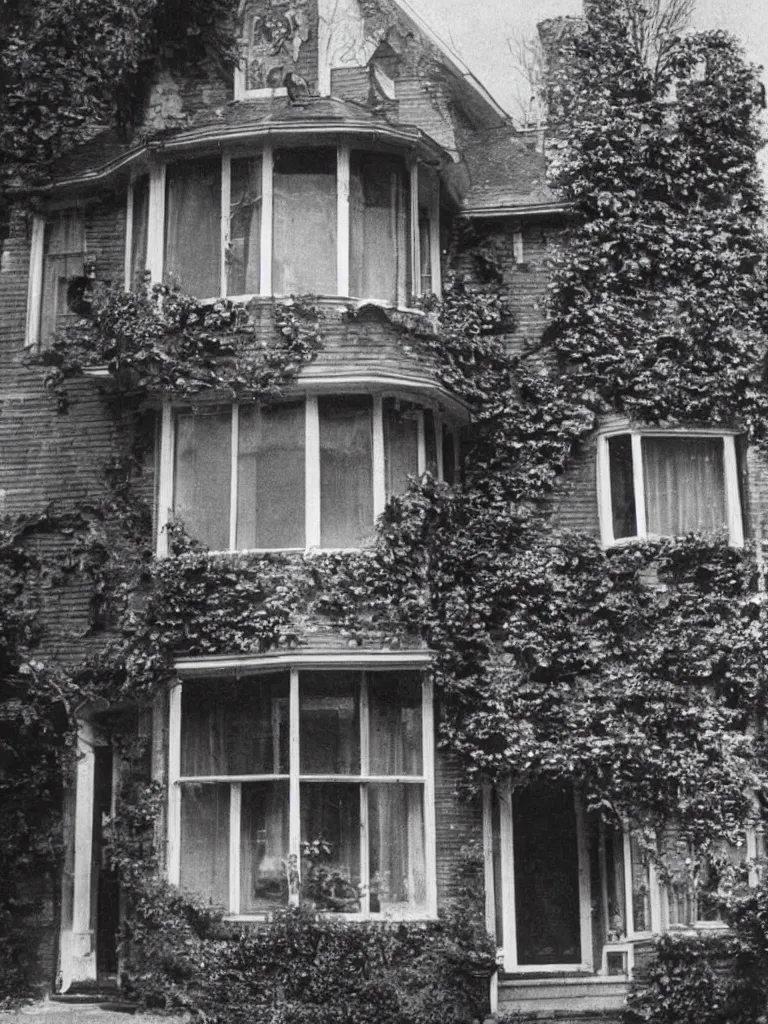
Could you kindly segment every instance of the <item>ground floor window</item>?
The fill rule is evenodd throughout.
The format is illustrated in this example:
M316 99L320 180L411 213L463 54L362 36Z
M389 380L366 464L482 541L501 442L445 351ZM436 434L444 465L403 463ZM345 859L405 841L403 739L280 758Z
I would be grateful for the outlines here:
M418 670L343 670L283 668L233 679L191 678L174 687L171 694L170 754L169 873L173 882L234 916L260 915L302 900L323 911L368 916L423 917L435 914L432 708L431 685Z

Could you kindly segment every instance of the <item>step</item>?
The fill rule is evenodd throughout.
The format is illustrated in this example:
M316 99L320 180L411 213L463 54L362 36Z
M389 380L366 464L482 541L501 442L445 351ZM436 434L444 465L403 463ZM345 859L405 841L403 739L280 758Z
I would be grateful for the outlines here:
M500 1013L513 1012L536 1019L580 1020L584 1024L585 1017L598 1015L601 1024L606 1024L605 1015L616 1015L624 1008L628 987L627 978L593 976L583 977L531 978L506 976L500 979L498 989L498 1005Z

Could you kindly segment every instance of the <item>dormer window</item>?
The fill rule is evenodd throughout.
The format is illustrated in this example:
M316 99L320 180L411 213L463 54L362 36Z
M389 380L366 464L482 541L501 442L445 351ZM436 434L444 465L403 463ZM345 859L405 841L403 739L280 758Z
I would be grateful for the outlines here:
M611 432L598 438L599 508L603 543L607 545L634 538L677 536L692 532L726 536L732 545L743 545L743 529L734 435L712 431L669 431L649 429Z
M387 150L364 151L349 145L277 146L266 144L256 153L236 151L217 156L158 164L149 176L137 177L130 188L126 250L126 280L136 285L147 269L155 282L166 281L199 298L316 294L372 301L402 307L428 291L440 294L439 185L435 171Z
M166 408L164 420L160 501L159 546L162 552L167 540L163 529L168 513L182 519L190 536L216 551L334 549L359 549L373 541L376 519L390 496L405 492L409 478L428 470L441 479L454 480L456 469L456 423L443 422L436 410L404 397L376 394L307 395L282 402Z

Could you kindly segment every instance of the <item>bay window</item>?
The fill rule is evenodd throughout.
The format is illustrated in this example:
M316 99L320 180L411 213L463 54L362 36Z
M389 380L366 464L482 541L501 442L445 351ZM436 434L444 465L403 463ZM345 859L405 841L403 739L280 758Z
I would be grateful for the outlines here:
M126 281L137 283L147 269L155 282L167 281L202 299L226 296L313 294L343 296L401 306L430 290L439 294L439 182L436 172L388 151L361 151L349 143L298 147L268 143L250 154L238 149L210 157L154 163L149 175L137 176L129 186L126 252Z
M169 880L234 916L260 915L301 900L322 911L403 917L429 916L435 913L432 709L431 683L413 668L351 669L282 666L236 678L188 678L172 690L170 731Z
M358 548L374 540L375 521L389 497L406 491L409 479L428 470L441 479L454 479L455 446L443 443L443 421L435 410L398 396L375 394L344 394L334 396L310 395L273 403L199 404L195 407L165 408L161 444L159 543L161 553L166 540L164 528L168 512L182 520L189 535L213 550L303 550L310 547Z
M603 543L609 545L621 540L654 536L675 536L698 531L708 535L724 534L732 545L740 545L744 542L734 434L711 431L689 431L633 430L606 434L598 438L599 508Z

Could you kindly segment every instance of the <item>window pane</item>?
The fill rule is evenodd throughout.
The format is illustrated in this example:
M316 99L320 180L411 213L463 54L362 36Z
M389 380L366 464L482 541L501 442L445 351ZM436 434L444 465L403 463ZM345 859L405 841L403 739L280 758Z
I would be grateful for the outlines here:
M437 443L435 425L435 418L431 409L424 410L425 424L426 469L433 477L437 477Z
M422 771L422 722L421 677L416 673L405 673L398 675L372 672L368 674L370 726L370 775L420 775Z
M67 210L57 213L45 226L41 316L41 341L46 342L55 333L63 330L77 319L77 315L70 310L67 298L70 280L84 274L85 226L81 210Z
M136 180L133 187L133 209L132 228L131 269L132 281L128 283L128 287L134 288L142 283L147 261L147 244L149 193L149 177L145 175Z
M336 249L337 220L336 149L303 149L276 151L274 159L273 187L274 191L273 234L273 291L281 295L309 293L333 295L337 294L336 275L337 264Z
M617 829L606 829L604 837L605 847L605 856L608 938L614 941L625 938L627 934L625 869L624 858L624 833Z
M404 162L400 157L352 152L351 158L350 205L350 289L353 296L381 300L396 305L405 303L407 299L410 249L409 232L410 200Z
M202 299L220 295L221 173L221 159L211 159L168 166L167 172L165 278L189 294Z
M419 210L419 219L420 257L420 277L422 294L426 295L432 291L431 247L431 226L427 210Z
M288 900L287 867L289 844L289 790L287 782L270 783L243 783L242 790L241 832L241 913L254 913L273 910L286 905Z
M231 407L184 412L177 415L176 424L174 501L174 514L182 519L189 535L212 550L228 550L229 544L231 454Z
M300 676L300 769L303 774L358 774L360 770L359 674L350 672L302 672Z
M303 548L305 543L305 416L303 402L268 406L244 406L240 408L239 423L237 548Z
M229 811L230 803L229 784L188 784L181 787L180 885L215 906L227 910L229 903Z
M324 911L357 912L360 908L359 894L360 872L360 785L325 783L301 783L302 901Z
M323 547L359 547L371 540L374 532L372 462L372 403L370 397L320 398L319 405L321 503L321 543Z
M613 537L618 539L637 535L635 497L634 492L631 438L629 434L608 438Z
M746 845L737 846L725 840L715 840L709 853L699 855L699 873L697 889L697 920L704 922L722 921L722 908L718 897L721 887L726 891L735 885L744 884L748 881L748 870L746 862Z
M426 911L426 866L424 836L423 791L421 784L370 784L369 789L370 869L371 911L395 914L411 914Z
M231 160L230 237L227 258L227 295L258 294L260 290L260 249L262 194L262 162L261 157Z
M633 923L635 932L646 932L651 930L650 909L650 884L648 856L643 850L637 839L633 836L630 843Z
M384 406L385 485L387 497L406 492L408 484L408 477L418 475L418 428L417 413L411 409L402 407L395 399L385 399Z
M442 429L443 439L443 480L450 485L457 483L456 464L456 444L453 431L444 425Z
M182 687L181 743L181 776L288 774L288 709L289 673L265 673L238 682L214 680L185 682Z
M722 438L660 437L644 437L642 441L647 527L649 533L665 536L679 535L691 531L715 533L727 530Z

